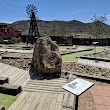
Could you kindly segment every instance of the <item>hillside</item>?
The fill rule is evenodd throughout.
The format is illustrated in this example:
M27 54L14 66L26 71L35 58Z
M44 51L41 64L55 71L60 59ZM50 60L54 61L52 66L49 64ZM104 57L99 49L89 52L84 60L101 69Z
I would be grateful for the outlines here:
M50 31L53 24L54 24L56 32L59 32L60 28L61 30L61 25L64 24L66 25L66 35L82 34L85 36L87 35L87 31L89 27L93 25L94 21L93 23L84 23L76 20L68 21L48 21L38 20L38 26L40 34L41 35L45 36L49 35L49 31ZM28 33L29 26L30 22L29 20L21 20L23 21L18 21L14 22L11 24L9 25L14 26L15 26L19 27L22 31L23 36L24 35L27 35ZM104 29L105 27L107 31L107 35L109 35L110 33L110 26L106 24L103 23ZM60 35L60 33L55 34L58 35Z

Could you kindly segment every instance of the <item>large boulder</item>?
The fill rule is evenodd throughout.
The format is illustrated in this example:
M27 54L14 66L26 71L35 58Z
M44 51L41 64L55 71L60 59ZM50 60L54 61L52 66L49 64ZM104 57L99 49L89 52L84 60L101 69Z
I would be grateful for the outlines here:
M56 44L48 37L41 37L37 39L34 50L33 55L31 67L31 70L33 70L35 75L36 75L40 74L44 76L51 75L59 77L61 73L62 60L61 57L59 49L57 45L58 44Z

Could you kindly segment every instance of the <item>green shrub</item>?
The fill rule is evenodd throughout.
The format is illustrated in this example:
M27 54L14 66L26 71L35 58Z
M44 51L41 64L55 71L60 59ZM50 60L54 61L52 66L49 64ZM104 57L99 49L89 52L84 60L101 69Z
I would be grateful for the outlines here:
M0 36L0 43L4 43L4 41L3 37Z
M22 41L21 37L18 37L17 40L18 44L20 42L22 42Z
M10 40L10 43L17 43L17 38L16 37L12 37Z

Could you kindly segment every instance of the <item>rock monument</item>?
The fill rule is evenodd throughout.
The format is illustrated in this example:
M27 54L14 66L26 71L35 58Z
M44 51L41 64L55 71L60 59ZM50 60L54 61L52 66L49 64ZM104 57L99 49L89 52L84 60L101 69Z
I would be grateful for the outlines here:
M62 61L59 49L57 45L58 44L56 44L48 37L41 37L37 39L34 49L32 61L31 65L31 69L34 73L34 75L39 75L39 74L44 76L48 76L51 75L57 77L59 77L61 75L61 71Z

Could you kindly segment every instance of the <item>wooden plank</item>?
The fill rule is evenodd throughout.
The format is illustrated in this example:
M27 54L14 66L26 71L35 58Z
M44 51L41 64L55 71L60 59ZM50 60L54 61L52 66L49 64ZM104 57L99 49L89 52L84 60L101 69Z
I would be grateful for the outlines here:
M10 106L8 110L16 110L16 108L21 101L23 100L27 93L26 91L23 91L18 97L16 101Z
M18 77L18 76L23 70L16 68L14 69L13 67L13 71L10 71L11 74L9 75L10 79L11 80L17 77Z
M50 102L49 109L47 110L54 110L54 109L56 105L57 99L58 94L52 94L52 97Z
M42 95L42 93L36 93L34 98L31 104L27 110L35 110L35 107L39 105L37 104L41 103L39 101Z
M51 83L53 82L48 83L40 82L42 83L38 82L40 83L35 82L37 83L33 82L35 83L29 81L27 84L32 85L40 85L38 84L44 85L51 86L51 85L59 87L67 83L59 83L59 85L56 83Z
M16 70L14 73L16 74L12 76L11 79L11 80L15 79L15 80L22 75L25 71L21 69L18 69L17 73Z
M4 67L0 62L0 70Z
M53 82L57 83L55 82L60 83L58 82L63 83L64 83L68 80L66 79L58 79L60 80L56 79L45 80L41 80L33 79L35 80L30 80L31 83L31 81L34 82Z
M67 106L68 100L68 92L66 90L63 98L63 105L61 106L66 107ZM62 110L62 109L61 108L61 110Z
M68 92L64 95L63 103L61 104L63 104L61 108L61 110L74 110L75 104L75 96L72 94Z
M0 64L0 71L3 67L4 69L4 66L1 62Z
M30 88L26 88L22 90L26 91L35 92L41 92L39 91L44 92L50 92L55 93L53 92L59 93L63 93L65 91L61 90L55 90L43 89L36 89Z
M28 110L28 109L32 102L34 98L36 93L34 92L33 91L30 95L30 96L26 102L25 103L23 108L21 109L24 110Z
M67 81L62 83L63 82L56 82L58 81L54 82L50 82L52 81L48 82L43 82L45 81L40 82L36 82L32 81L34 82L30 81L27 83L36 84L52 84L61 85L65 85L63 84L67 83Z
M30 79L30 75L29 77L28 73L24 76L26 77L22 77L24 78L22 79L16 84L21 85L23 86L21 87L24 87Z
M27 76L26 81L24 78L25 81L21 84L23 88L25 85L26 85L30 78L30 77Z
M63 94L58 94L57 101L56 105L55 110L60 110L62 106L63 98Z
M16 78L19 73L20 73L19 69L18 72L15 68L13 71L12 70L8 76L9 77L9 81L11 84L13 80L13 76L15 79L15 76Z
M43 82L39 82L35 81L37 82L31 81L29 81L28 84L35 84L33 85L40 84L45 84L49 85L50 84L60 86L58 85L63 85L68 82L66 81L62 83L63 82L59 82L55 81L57 82L53 82L49 81L51 82L47 82L41 81Z
M61 89L63 85L58 86L54 85L41 85L43 84L39 85L41 84L37 85L31 85L33 84L29 85L31 84L26 84L25 87L30 87L37 88L41 87L39 88L50 88L57 89Z
M2 75L5 77L9 77L16 75L15 72L16 70L16 74L19 70L15 68L11 68L11 69L8 70L10 71L4 72L6 73ZM11 75L12 76L10 76L10 75Z
M43 110L41 109L44 103L43 103L48 93L43 93L41 97L40 98L39 103L35 108L34 110Z
M5 68L2 68L0 72L0 76L5 76L6 75L8 71L12 70L13 69L5 66ZM7 69L9 70L6 70Z
M4 70L8 69L10 67L6 66L1 66L0 69L1 71Z
M95 62L95 60L90 60L82 59L81 61L79 57L78 62L79 63L91 66L100 67L105 68L109 68L110 67L110 63L108 62L98 61L98 63ZM108 63L109 66L107 66Z
M58 82L60 83L55 82L57 83L53 82L55 83L51 82L37 82L39 83L35 82L30 82L29 80L28 84L37 85L43 84L41 85L45 84L46 85L54 85L61 86L67 83L68 82L62 83Z
M24 87L28 87L39 88L44 88L57 89L62 89L62 86L58 86L52 85L49 86L45 85L34 85L30 84L32 85L28 84Z
M11 83L15 84L19 83L17 82L21 80L21 77L25 76L25 71L21 71L20 73L20 70L18 76L13 78L11 82ZM24 74L23 75L23 73L24 73Z
M39 88L25 86L23 90L27 89L38 90L51 91L60 92L64 92L64 91L62 88L58 89L60 88L57 89L53 88L49 88L37 87Z
M14 67L7 64L2 63L2 69L7 68L9 68Z
M24 97L15 109L16 110L22 110L23 106L24 108L25 103L28 99L32 93L31 92L27 92L26 96Z
M61 110L73 110L75 106L75 102L74 104L75 101L73 100L75 100L75 96L71 93L70 93L67 91L65 91L65 92L62 105ZM75 77L72 73L70 73L68 81L69 82L75 79L76 79L76 75Z
M20 85L16 83L19 79L19 77L17 76L12 75L14 76L12 79L11 75L9 79L10 79L10 83ZM19 71L17 74L21 74ZM15 74L16 74L16 73L15 72ZM16 80L15 81L15 79L16 79Z
M27 77L29 78L29 76L28 72L24 71L23 71L22 75L19 77L18 78L15 83L16 84L21 85L19 84L23 85L21 84L26 81Z
M22 90L30 92L41 92L50 93L63 94L65 92L63 91L55 91L43 90L39 90L35 89L37 90L29 88L25 88Z
M71 108L73 110L75 106L75 95L71 93L69 93L68 100L67 104L69 108Z
M14 76L16 71L16 74L19 70L19 69L15 67L13 67L9 68L9 69L5 75L11 76L12 78L13 74ZM8 74L7 75L7 73L8 73Z
M42 110L48 110L52 96L53 94L52 93L48 93L46 96L45 101L44 99L43 105L41 109Z

